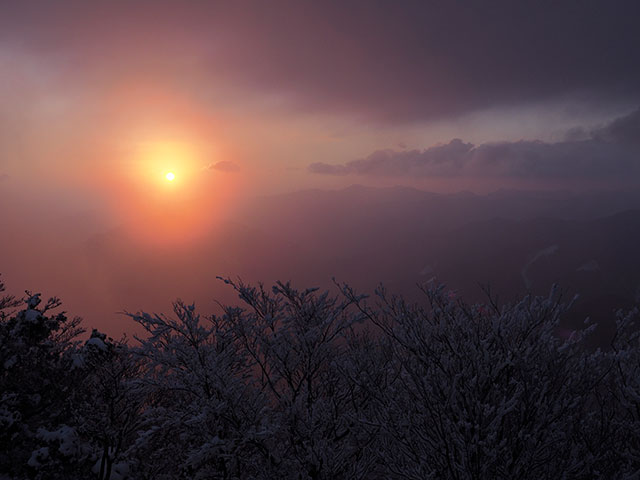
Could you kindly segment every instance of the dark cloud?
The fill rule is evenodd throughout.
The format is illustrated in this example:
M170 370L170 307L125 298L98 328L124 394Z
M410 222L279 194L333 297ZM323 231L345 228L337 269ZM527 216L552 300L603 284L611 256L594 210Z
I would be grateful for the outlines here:
M630 144L640 146L640 107L633 112L633 113L615 120L603 128L597 130L592 133L593 137L601 140L623 144Z
M389 150L381 150L374 152L366 158L352 161L344 165L333 165L322 163L312 163L309 168L313 173L344 175L352 173L363 175L392 176L422 175L449 176L456 170L463 168L469 154L474 148L473 144L465 143L459 139L455 139L447 144L435 146L425 150L405 150L401 151Z
M397 151L391 150L379 150L364 158L341 164L314 163L309 166L310 172L328 175L346 175L350 174L376 176L405 177L439 177L510 178L520 179L561 180L579 179L598 180L627 179L635 175L640 175L640 144L636 133L640 124L640 115L637 111L627 116L620 118L593 133L590 138L582 140L567 140L555 143L535 141L500 142L475 145L455 139L446 144L434 146L424 150Z
M283 94L298 108L353 113L386 122L422 121L459 115L473 110L577 95L594 101L639 99L640 91L640 30L636 25L640 14L640 1L585 0L580 2L516 2L509 0L454 2L376 0L359 2L189 2L145 1L123 4L91 2L5 2L0 9L0 40L70 59L75 75L93 67L101 76L122 70L122 64L139 69L179 67L185 75L190 68L198 68L211 78L225 78L254 91Z
M236 163L229 161L220 161L215 163L208 166L208 169L223 172L235 172L240 170L240 167Z
M569 129L565 134L563 138L567 141L577 141L588 140L592 138L592 132L585 128L581 126L577 126Z

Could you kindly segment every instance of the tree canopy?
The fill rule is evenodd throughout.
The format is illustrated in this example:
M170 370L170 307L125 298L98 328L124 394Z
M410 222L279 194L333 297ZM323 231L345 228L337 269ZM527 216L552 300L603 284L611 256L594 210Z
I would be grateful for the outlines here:
M0 296L0 476L18 479L206 479L530 479L635 478L640 468L640 336L634 326L638 310L617 314L615 335L608 350L588 348L587 340L595 328L590 324L566 337L558 334L558 324L570 306L555 289L546 297L526 297L513 304L499 305L488 295L486 304L468 305L439 284L424 285L422 302L410 303L380 287L371 298L357 293L347 285L338 285L336 294L278 283L269 289L224 279L238 294L240 306L224 306L222 315L203 315L191 304L175 301L173 315L126 313L146 334L117 341L94 329L87 338L78 318L68 319L56 298L43 303L40 294L27 292L23 299Z

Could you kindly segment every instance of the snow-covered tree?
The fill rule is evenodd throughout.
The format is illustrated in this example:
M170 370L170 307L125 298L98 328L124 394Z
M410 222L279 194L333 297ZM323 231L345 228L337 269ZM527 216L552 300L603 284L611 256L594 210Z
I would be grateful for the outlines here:
M101 480L150 479L452 479L546 479L637 478L640 470L640 335L636 325L638 310L618 314L616 334L608 351L590 349L586 340L596 327L588 323L567 338L557 334L559 324L568 307L555 290L547 297L530 297L499 307L489 296L485 305L467 305L440 285L425 285L423 302L410 303L379 288L372 299L340 284L338 295L297 289L286 283L277 283L271 289L225 280L238 294L241 306L223 306L221 315L201 316L194 307L177 300L172 315L129 314L146 331L130 346L125 338L118 342L95 330L85 342L78 340L80 320L52 313L61 303L55 298L42 305L40 294L29 294L22 300L0 296L0 476L14 479L95 478Z
M259 472L256 460L258 442L269 433L265 420L264 410L266 406L264 396L255 388L246 354L242 351L226 318L201 318L193 306L178 301L174 305L175 318L141 313L130 316L147 331L147 336L138 338L140 345L136 352L145 362L145 373L141 378L148 390L148 403L144 415L141 435L134 448L137 460L135 467L135 478L161 479L166 478L254 478Z
M357 420L367 406L368 396L363 394L344 373L344 367L350 360L354 325L362 320L362 316L350 307L351 302L332 297L327 292L318 294L316 289L296 290L287 283L277 283L269 292L263 286L253 287L228 280L248 308L226 308L226 317L230 319L239 342L250 359L261 389L268 396L270 407L268 411L271 435L260 443L266 464L263 478L357 479L370 477L373 462L367 454L374 435Z
M500 308L495 305L469 306L457 300L440 285L423 289L427 302L423 305L408 304L402 298L391 296L382 288L378 290L376 307L372 307L355 297L350 289L344 288L345 295L355 301L370 321L381 329L393 354L392 371L399 372L393 383L383 385L379 392L379 404L371 421L380 425L388 475L397 478L441 478L462 479L509 478L553 479L558 478L595 478L597 459L578 438L586 432L592 392L602 380L598 366L602 358L601 352L589 353L582 340L594 329L589 327L565 340L554 334L565 308L553 293L547 298L526 298L516 304Z
M599 427L606 432L606 439L601 435L593 437L600 442L600 450L606 448L609 455L605 456L606 463L602 467L603 472L615 465L620 471L620 478L630 479L639 478L640 474L640 331L637 324L640 315L637 308L629 312L618 312L616 334L612 342L610 370L606 383L606 389L598 391L598 401L594 409ZM597 449L599 445L592 445L593 450Z
M73 408L71 423L75 426L74 432L82 442L83 449L79 453L78 463L85 462L85 469L95 474L97 480L117 480L125 478L130 466L129 451L137 439L146 399L146 394L141 381L141 363L124 340L116 341L94 329L90 337L74 355L74 368L82 374L82 384L76 389L72 398Z
M42 443L45 432L57 431L64 426L69 416L71 406L69 400L73 390L76 386L68 372L72 369L75 338L82 332L79 318L69 319L63 312L55 314L50 312L60 306L59 300L53 297L42 306L41 295L27 292L23 309L13 313L3 314L0 320L0 472L12 475L16 478L59 478L61 472L38 468L50 461L53 453ZM3 298L1 306L12 308L15 304L15 300Z

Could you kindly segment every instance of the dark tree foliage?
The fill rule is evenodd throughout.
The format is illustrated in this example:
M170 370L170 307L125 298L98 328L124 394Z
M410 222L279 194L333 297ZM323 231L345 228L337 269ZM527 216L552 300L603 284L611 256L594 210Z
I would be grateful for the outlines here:
M39 459L46 454L42 442L46 432L56 429L71 417L73 407L70 402L77 385L76 378L72 368L73 356L77 346L74 340L83 330L79 328L80 318L69 320L64 313L51 314L50 311L59 307L60 303L55 297L42 306L40 295L27 292L24 302L24 309L11 313L20 304L10 297L0 298L0 304L4 310L0 317L0 471L18 477L33 466L40 466ZM47 478L46 472L42 472L41 478ZM4 289L0 284L0 292Z
M125 339L116 341L95 330L82 342L79 321L54 312L61 304L56 298L42 304L39 294L27 294L23 300L0 296L0 478L139 479L546 479L639 478L640 467L640 335L634 325L638 310L618 314L616 334L608 351L588 349L587 340L596 327L588 323L567 338L557 335L559 323L569 307L555 290L546 298L527 297L516 303L500 307L489 296L486 305L467 305L440 285L423 286L424 302L410 303L379 288L372 299L356 293L346 285L338 285L338 296L312 289L301 291L281 282L269 289L224 279L241 299L241 306L224 307L221 315L201 316L192 305L177 301L172 315L127 314L147 332L131 344Z

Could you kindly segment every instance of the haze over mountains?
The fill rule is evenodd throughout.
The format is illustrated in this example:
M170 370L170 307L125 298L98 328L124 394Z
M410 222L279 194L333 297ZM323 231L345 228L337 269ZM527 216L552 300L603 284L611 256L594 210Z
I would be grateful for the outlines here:
M543 295L556 282L570 295L581 294L570 322L580 322L588 315L604 324L613 320L613 309L631 306L640 299L640 197L637 192L598 192L594 193L498 191L484 196L471 193L437 194L404 187L374 188L355 185L341 190L310 190L255 199L229 220L217 223L206 235L186 243L149 246L139 243L123 227L105 228L92 213L69 219L51 220L38 231L22 219L12 225L13 236L2 238L2 274L10 289L31 288L62 297L68 312L86 317L87 323L117 335L131 327L125 318L114 313L123 310L167 311L175 298L197 302L205 311L217 308L213 301L235 302L234 296L216 276L240 277L248 282L290 280L299 285L332 288L332 277L369 293L381 282L391 291L415 299L419 293L416 284L436 278L468 301L483 301L482 285L489 285L501 301L512 300L527 291ZM43 231L49 240L43 243Z
M433 277L445 283L467 300L486 300L481 285L488 286L504 301L514 299L528 291L543 295L556 282L570 295L579 294L580 298L575 307L573 320L580 321L588 315L603 322L611 318L614 309L629 306L640 300L640 254L637 249L640 239L640 196L635 192L608 192L592 193L499 191L488 195L477 195L466 192L450 195L441 195L405 188L377 189L354 186L338 192L302 192L270 199L262 204L263 211L254 212L253 220L262 229L275 235L277 231L316 254L316 278L323 278L333 273L340 279L347 278L370 291L381 278L389 289L413 297L417 292L415 285ZM267 211L282 213L274 219ZM314 222L303 222L305 218L313 218Z

